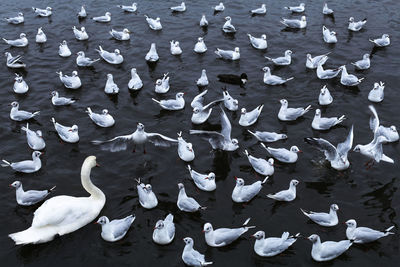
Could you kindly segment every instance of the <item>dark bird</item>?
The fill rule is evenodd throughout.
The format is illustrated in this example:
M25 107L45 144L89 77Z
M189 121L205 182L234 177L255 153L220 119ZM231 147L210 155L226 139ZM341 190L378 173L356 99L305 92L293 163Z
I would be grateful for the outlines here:
M220 82L231 84L235 84L237 85L244 86L248 80L247 74L246 73L242 73L240 76L232 74L220 74L217 76Z

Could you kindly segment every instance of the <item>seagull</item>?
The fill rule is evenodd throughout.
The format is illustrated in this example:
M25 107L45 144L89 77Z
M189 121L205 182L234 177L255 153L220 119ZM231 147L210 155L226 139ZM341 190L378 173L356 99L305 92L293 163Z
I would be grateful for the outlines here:
M325 15L333 15L334 11L332 9L328 8L328 4L326 3L324 3L323 9L322 13Z
M182 50L179 45L179 41L175 41L174 40L170 41L170 51L172 55L178 55L182 54Z
M332 241L328 241L321 243L320 237L318 235L314 234L308 237L308 239L313 243L311 253L312 258L316 261L320 262L333 260L337 257L338 257L350 248L350 247L353 243L353 241L349 240L343 240L338 242Z
M106 84L104 90L106 94L118 94L119 90L119 88L116 83L115 83L113 79L113 75L109 73L108 75L107 73L107 79Z
M215 174L212 172L211 172L207 174L202 174L192 169L190 165L187 165L190 175L191 178L195 184L200 190L207 191L214 191L216 188L215 178Z
M395 126L393 125L389 127L385 127L381 125L379 125L380 123L379 118L377 114L376 110L375 110L370 118L370 128L373 132L374 131L376 130L375 128L377 127L377 134L385 137L388 139L387 142L395 142L399 140L399 135Z
M226 17L225 18L226 22L224 24L222 28L222 30L226 33L234 33L236 32L236 28L231 24L231 18L232 17L228 16Z
M132 3L132 5L118 5L116 6L120 8L125 12L136 12L137 10L137 3Z
M369 108L372 113L372 117L370 120L370 128L373 130L374 136L373 140L369 143L365 145L356 145L354 149L355 152L359 152L364 155L370 158L373 164L374 160L378 163L382 161L394 164L394 160L383 154L382 142L383 143L390 141L386 137L379 134L379 118L375 109L371 104Z
M16 47L26 47L28 44L28 40L25 33L21 33L19 36L19 38L14 40L10 40L3 38L2 38L8 45Z
M214 230L211 224L212 223L205 223L203 229L203 233L205 233L205 239L208 246L215 247L222 247L230 244L237 240L240 236L247 232L250 229L255 228L255 226L247 226L247 225L250 220L250 218L249 218L243 223L242 227L236 228L222 228L216 229Z
M256 240L254 246L254 250L257 255L264 257L272 257L281 253L287 249L296 242L298 237L300 237L300 233L293 236L289 236L289 232L284 232L281 237L273 237L265 238L265 231L259 231L252 235Z
M266 14L266 5L264 4L262 4L260 8L254 9L250 11L253 15L261 15Z
M40 158L42 154L42 153L38 151L34 151L32 154L32 160L26 160L18 162L9 162L3 159L2 162L4 162L0 165L3 167L11 167L14 171L18 172L27 173L33 173L39 171L42 165Z
M236 177L234 177L236 181L236 184L234 190L233 188L232 196L232 200L237 203L243 203L251 201L261 190L262 189L262 185L268 180L269 176L268 176L262 181L257 181L252 184L248 185L244 185L245 183L244 179Z
M208 22L206 18L205 14L203 14L199 23L200 27L206 27L208 26Z
M48 17L52 15L52 8L50 7L46 7L46 9L43 9L32 7L32 9L37 16L44 17Z
M306 113L311 109L311 105L309 105L305 108L288 108L288 101L285 99L281 99L280 101L281 107L278 114L278 118L282 121L294 121L298 119L298 118L302 116Z
M264 73L263 80L264 84L271 85L280 85L286 83L286 82L291 80L295 78L293 77L287 78L287 79L274 75L272 75L269 67L263 67L262 70Z
M74 35L77 40L88 40L89 38L89 37L86 31L85 27L81 27L81 30L78 29L74 26L72 27Z
M286 9L293 12L294 13L301 13L305 11L305 5L304 3L300 3L300 5L298 6L291 6L283 7Z
M13 87L14 92L18 94L22 94L26 93L29 89L29 87L25 81L22 76L21 76L16 73L16 77L14 79L15 81Z
M24 23L24 14L21 12L20 11L16 17L6 17L5 19L8 23L17 25L18 24Z
M131 134L120 136L115 137L110 140L102 141L95 140L91 142L96 145L101 145L102 150L107 150L112 152L116 152L126 150L128 147L128 145L134 145L134 147L137 145L144 144L149 141L150 142L157 146L169 147L171 144L179 142L177 140L165 136L158 133L148 133L144 131L144 125L141 123L137 123L137 127L136 131Z
M333 127L342 122L346 119L345 115L340 116L339 118L337 117L321 117L321 111L320 109L316 109L314 118L313 119L312 124L312 128L315 130L328 130Z
M365 78L360 78L360 79L356 77L356 76L352 74L348 74L347 71L345 64L344 66L343 64L340 68L342 72L340 81L342 85L349 86L356 86L361 83L361 81Z
M315 56L314 58L310 55L312 54L307 54L306 67L310 69L317 69L318 65L319 64L320 64L324 65L325 63L328 59L327 55L331 54L330 53L329 51L328 53L321 55Z
M280 22L284 25L289 28L297 29L301 29L306 28L307 25L306 16L302 16L300 20L296 19L290 19L282 18L282 20Z
M336 31L331 31L324 25L323 24L322 30L323 34L323 38L325 42L330 44L333 43L337 43Z
M185 2L182 2L181 5L172 7L169 8L173 11L171 12L182 12L186 11L186 7Z
M254 48L262 50L267 48L267 44L266 35L264 34L262 34L260 38L257 38L251 35L252 34L247 34L247 35L249 38L251 44Z
M337 204L332 204L330 207L329 213L320 212L316 212L304 210L300 208L300 209L305 216L306 216L311 220L319 225L323 226L328 227L336 226L338 223L338 219L337 212L339 208Z
M330 93L330 92L325 84L323 87L324 88L321 88L318 101L319 101L319 105L324 106L331 104L333 102L333 98Z
M283 57L272 58L268 57L265 56L266 59L273 62L275 65L282 66L286 66L291 64L291 59L292 51L290 50L286 50Z
M217 75L217 79L218 78L220 82L231 84L240 85L242 88L247 83L248 79L248 77L246 73L242 73L240 76L235 74L221 74Z
M141 182L140 178L136 179L138 192L139 200L140 205L144 208L149 209L155 208L158 204L158 200L155 194L152 190L152 186L149 184L145 185L145 184Z
M107 62L111 64L121 64L123 61L124 60L122 55L121 54L119 49L115 49L113 53L105 50L104 50L100 45L98 50L96 49L100 56L102 58Z
M180 92L176 94L175 99L161 100L160 101L153 98L151 99L155 102L160 105L162 109L169 110L179 110L184 109L185 105L185 101L183 97L184 95L184 93Z
M166 93L168 92L170 88L169 81L170 77L168 77L168 73L164 74L162 79L157 79L155 88L155 92L158 93Z
M146 55L145 58L146 61L151 62L155 62L159 60L159 57L156 49L156 45L155 43L151 43L151 45L150 49Z
M21 126L21 130L26 132L26 134L27 142L30 148L34 150L42 150L44 149L46 145L44 139L43 140L43 135L41 130L34 131L29 129L29 123L27 123L25 128L25 126Z
M61 44L60 42L59 49L58 53L60 55L58 56L64 57L68 57L72 54L70 49L69 48L66 40L63 40Z
M107 109L103 109L101 114L92 112L91 108L89 107L87 107L87 112L91 120L97 125L101 127L110 127L114 125L115 123L115 121L113 117L109 114Z
M298 160L298 156L297 154L302 152L297 146L293 146L288 150L284 148L278 148L266 147L262 142L261 145L264 149L266 149L269 154L273 157L281 162L286 163L294 163Z
M347 226L346 233L347 238L354 241L354 243L361 244L363 244L373 242L381 238L395 233L391 232L390 232L394 227L395 226L391 226L383 231L380 231L376 230L366 227L357 227L357 222L353 219L351 219L345 222Z
M240 51L239 47L235 47L233 51L231 50L224 50L217 48L215 52L216 55L220 58L228 60L239 60L240 58Z
M238 110L238 100L231 97L231 96L226 88L227 87L223 88L223 99L225 108L226 108L231 111L235 111Z
M198 40L199 41L196 43L194 48L194 52L201 54L201 53L205 53L207 50L207 48L202 37L199 37Z
M330 142L322 138L305 138L306 142L314 146L319 150L324 153L326 160L330 161L331 167L339 171L346 170L350 165L348 158L348 152L352 149L354 135L353 132L353 126L352 126L347 137L343 142L338 144L337 147L333 146Z
M76 102L76 100L72 98L62 97L60 97L58 92L56 91L52 91L51 94L52 96L51 101L54 106L64 106L69 105Z
M289 189L280 191L274 194L268 194L267 197L278 201L284 201L288 202L293 201L296 197L296 186L298 185L299 181L294 179L292 180L291 180L289 185Z
M109 32L112 37L117 40L123 41L126 40L130 40L130 34L131 32L126 28L125 28L121 31L117 31L113 29Z
M78 18L81 19L85 18L87 17L87 13L85 9L85 7L86 6L82 5L80 10L77 14Z
M370 53L369 55L368 53L363 55L363 59L361 60L359 60L353 63L350 64L354 65L357 69L361 70L365 70L370 68Z
M39 115L40 111L32 112L25 111L23 110L19 110L19 104L16 100L9 105L12 107L10 111L10 118L15 121L22 121L31 119L38 115Z
M204 95L207 94L208 90L204 90L203 92L199 94L193 99L191 103L191 107L193 108L193 113L191 119L192 123L195 124L201 124L207 121L207 120L211 114L212 110L213 107L223 101L223 99L221 99L215 100L206 105L204 105Z
M180 132L179 131L177 141L178 139L178 155L183 161L188 162L193 161L195 157L194 151L191 143L186 142L182 137L182 132Z
M366 24L367 20L366 18L361 21L354 21L354 17L350 17L349 20L349 22L348 29L355 32L360 31L365 24Z
M272 176L274 173L274 162L273 158L268 159L268 161L262 158L257 158L253 156L250 155L246 149L244 152L248 159L251 165L256 172L264 176Z
M85 56L85 53L83 51L79 51L77 54L76 63L78 66L83 67L87 67L91 66L96 62L100 60L99 58L93 60Z
M280 134L273 132L261 131L257 131L253 132L249 130L246 130L255 137L258 141L265 142L275 142L279 140L283 140L288 138L289 137L285 134Z
M214 7L214 11L217 12L221 12L225 10L224 4L221 2L219 4Z
M51 118L51 120L57 133L61 139L65 142L70 143L77 143L79 140L78 127L77 125L73 125L72 127L65 126L60 124L57 122L56 122L54 118Z
M251 111L247 112L246 109L247 108L242 108L241 111L241 115L239 121L239 125L245 127L253 125L257 120L260 115L264 105L260 105Z
M101 225L102 229L101 236L105 241L113 242L121 240L124 237L134 221L136 217L134 215L130 215L126 217L121 219L115 219L110 222L108 218L109 217L104 216L100 217L97 221L96 223Z
M51 188L47 190L32 190L24 191L22 184L20 181L14 181L10 186L15 188L16 190L16 200L19 205L24 206L29 206L34 205L38 203L48 196L56 187L55 185Z
M5 52L5 56L7 57L6 62L7 67L12 68L25 68L26 66L26 64L21 61L22 57L21 55L18 55L14 57L10 52Z
M155 243L161 245L166 245L172 242L175 236L175 225L173 221L173 217L174 218L172 214L168 214L164 220L158 220L154 228L153 234L152 238Z
M42 27L39 27L38 30L37 34L35 38L36 43L45 43L47 40L47 38L45 34L42 29Z
M201 75L201 76L196 82L197 86L202 87L204 87L208 85L209 83L208 78L206 72L205 68L204 70L203 68Z
M374 46L380 47L384 47L390 45L390 41L389 34L383 34L381 38L374 39L370 39L368 40L376 45Z
M64 74L60 71L61 72L56 72L59 76L60 80L64 85L66 88L73 89L77 89L81 87L81 81L78 75L78 73L77 71L73 71L71 76L63 75Z
M190 130L190 134L197 134L201 136L201 137L209 142L213 150L220 149L226 151L233 151L237 150L239 146L237 138L231 139L231 133L232 127L230 121L221 107L221 128L222 126L221 132L212 131L194 130Z
M184 263L188 266L199 267L211 265L214 263L212 262L206 262L205 260L205 256L193 248L194 244L194 243L193 239L189 237L186 237L182 240L185 242L185 246L182 255L182 259Z
M142 88L143 87L143 83L141 79L137 73L137 72L136 68L132 68L131 71L131 79L129 80L128 87L131 90L138 90Z
M111 14L110 12L106 12L104 16L100 16L94 17L91 19L96 22L106 23L111 21Z
M334 78L338 76L341 70L341 68L333 69L325 69L325 71L323 67L321 63L321 61L318 65L316 73L318 78L323 80L330 79Z
M207 208L202 206L193 198L192 197L188 197L185 191L184 185L182 183L178 183L179 192L177 202L178 209L185 212L189 212L191 213L196 212L200 210L204 210Z
M155 30L162 30L162 26L160 20L160 19L158 16L156 19L150 18L146 15L144 15L146 18L146 20L150 28L150 29Z

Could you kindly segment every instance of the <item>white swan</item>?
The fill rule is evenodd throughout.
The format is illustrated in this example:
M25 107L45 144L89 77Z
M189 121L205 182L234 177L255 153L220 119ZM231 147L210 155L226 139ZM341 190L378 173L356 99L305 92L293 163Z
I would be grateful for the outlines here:
M54 197L46 201L34 212L34 216L31 227L23 231L14 233L8 236L15 241L16 245L34 244L43 243L53 240L56 235L64 235L75 231L79 229L94 220L98 215L105 204L106 198L103 192L92 183L90 179L91 169L97 165L95 156L88 156L85 160L82 166L81 173L81 180L83 188L91 195L88 197L76 197L64 195Z

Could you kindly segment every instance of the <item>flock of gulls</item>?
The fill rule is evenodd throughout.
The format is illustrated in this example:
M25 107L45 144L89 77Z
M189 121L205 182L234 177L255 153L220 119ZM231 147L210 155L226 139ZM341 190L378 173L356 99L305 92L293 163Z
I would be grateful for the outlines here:
M53 240L55 236L68 234L84 226L97 218L106 202L105 194L90 181L91 169L97 165L95 156L85 158L81 171L81 182L90 197L56 196L48 199L35 211L32 225L26 230L8 235L18 245L43 243ZM322 138L305 138L306 142L322 152L332 168L341 171L349 168L348 152L352 151L359 152L369 159L368 168L381 161L394 163L393 159L383 153L384 143L399 141L399 137L396 126L381 126L376 108L370 104L369 109L371 113L370 127L374 137L370 143L353 147L353 127L337 146ZM190 135L204 139L214 150L233 151L239 149L238 139L231 136L232 126L227 112L239 110L239 102L231 96L225 86L221 98L205 102L208 80L205 68L196 83L203 90L190 103L193 113L191 119L192 124L204 124L215 108L220 115L221 131L190 130ZM267 160L250 154L247 150L242 151L255 171L264 178L251 184L236 176L236 184L232 193L232 201L245 204L257 196L265 183L274 173L274 161L289 165L298 161L300 149L294 145L289 148L270 147L265 144L288 138L285 134L272 132L248 130L271 157ZM150 142L157 146L168 146L177 145L178 158L189 163L195 159L195 149L191 143L185 140L183 133L179 132L176 139L159 133L147 132L143 123L138 123L133 133L117 136L109 140L92 140L93 144L106 151L116 152L126 150L134 150L140 145L145 153L145 144ZM347 228L344 241L322 241L316 233L305 238L312 242L311 256L316 261L329 261L346 252L354 243L364 244L392 234L393 226L381 231L365 227L358 227L355 219L345 221ZM27 143L32 150L32 160L13 162L3 159L2 167L11 167L15 172L30 173L37 172L41 167L42 151L46 146L42 130L32 129L27 122L21 128L26 134ZM260 230L251 235L255 238L254 253L264 257L275 256L292 246L302 235L285 232L279 237L266 237L265 232ZM335 69L324 69L324 64L329 58L329 53L312 57L309 53L305 59L306 68L315 70L319 79L333 79L339 76L341 85L356 86L364 80L348 72L345 64ZM214 228L211 223L205 223L203 229L207 245L214 247L228 246L255 226L249 226L250 217L240 227ZM131 215L125 218L110 221L105 215L96 220L101 226L101 236L105 241L113 242L122 239L135 221L135 216ZM161 99L161 94L167 93L170 88L168 72L156 81L154 103L161 109L175 111L184 109L186 100L184 92L178 92L174 99ZM83 51L77 51L76 64L81 67L89 67L103 60L109 64L121 64L125 60L120 50L107 51L100 46L96 50L100 58L88 59ZM174 214L169 214L155 223L152 239L157 245L171 244L175 236ZM17 204L25 206L34 205L45 199L55 189L24 191L21 181L15 181L10 185L16 189ZM331 204L328 212L300 211L310 220L323 227L335 227L339 221L337 213L339 209L338 204ZM205 256L194 249L194 239L185 236L182 259L188 266L205 266L213 263L205 260ZM297 120L312 109L311 105L304 107L290 107L287 99L281 99L278 119L285 122ZM189 175L197 188L203 191L216 191L215 173L204 174L195 170L188 164ZM137 178L137 188L140 205L145 209L152 209L158 205L158 200L150 185ZM178 183L177 207L184 212L203 212L206 208L187 195L183 183ZM317 108L311 125L313 129L326 131L346 120L345 115L334 117L323 117L321 110ZM52 118L51 121L61 140L66 143L75 143L79 141L78 125L66 126ZM242 128L255 124L264 108L262 104L253 109L241 107L239 124ZM106 108L97 113L88 106L87 115L99 127L112 127L116 122ZM288 188L276 193L266 195L274 201L293 201L296 197L296 187L300 181L292 178ZM14 121L24 122L40 115L40 111L30 112L20 109L19 103L15 101L11 103L10 119ZM77 71L68 76L59 71L58 75L61 83L68 89L79 89L82 84ZM279 85L291 81L294 77L284 78L271 74L270 67L264 67L263 82L268 85ZM220 82L246 86L247 74L218 74ZM284 27L301 29L307 27L306 15L299 18L294 16L280 20ZM385 83L376 81L368 97L371 102L383 102ZM225 60L240 60L240 48L236 47L232 50L215 49L216 56ZM6 63L9 68L26 68L21 56L6 52ZM286 50L284 56L274 58L264 57L273 65L286 66L291 64L292 50ZM51 101L54 106L73 105L77 99L60 96L57 91L53 91ZM143 83L136 69L132 68L128 88L133 91L142 89ZM21 75L16 74L13 90L17 94L25 94L30 88ZM320 91L318 102L320 106L332 105L334 99L325 85ZM29 43L26 34L21 33L17 39L2 39L11 46L24 48ZM107 81L104 88L105 94L118 94L120 89L114 81L112 74L107 74ZM266 34L258 38L248 34L251 45L256 49L267 49ZM357 70L364 70L371 67L370 55L365 53L360 60L352 63ZM322 38L327 43L337 43L336 32L322 25ZM130 40L130 32L127 28L120 31L111 28L110 35L120 41ZM357 21L351 16L348 29L356 32L366 27L367 19ZM71 31L79 42L90 38L84 26L79 29L73 26ZM156 44L152 43L144 59L149 62L159 61ZM160 18L150 18L146 14L145 18L151 30L158 31L163 29ZM378 48L390 45L389 35L385 33L381 37L369 40ZM221 30L234 35L236 30L231 17L227 16ZM66 58L73 55L65 39L59 45L59 55ZM201 54L208 50L203 38L199 37L193 52ZM52 16L51 6L44 9L32 8L34 13L40 17ZM111 13L106 11L105 15L91 18L95 23L106 23L111 21ZM170 51L173 56L183 54L178 41L172 40ZM292 14L305 12L305 3L297 6L285 7ZM19 24L24 22L24 14L20 13L15 17L6 18L8 23ZM39 28L35 39L36 43L45 43L47 39L43 29ZM267 13L266 4L249 12L255 15L263 15ZM117 6L125 12L137 12L137 6L134 2L131 6ZM186 6L183 1L179 6L171 7L171 12L186 12ZM334 11L324 4L322 12L326 16L332 15ZM203 14L199 23L200 27L208 27L207 17ZM81 19L88 17L84 5L77 15ZM215 12L224 12L225 6L221 3L214 7Z

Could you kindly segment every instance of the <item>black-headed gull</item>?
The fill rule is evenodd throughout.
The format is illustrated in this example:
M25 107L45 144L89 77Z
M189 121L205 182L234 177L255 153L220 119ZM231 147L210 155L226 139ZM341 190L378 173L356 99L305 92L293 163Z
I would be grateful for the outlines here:
M281 99L280 102L281 106L278 114L278 118L282 121L292 121L296 120L300 117L304 115L306 113L311 109L311 105L309 105L305 108L288 108L288 101L285 99Z
M42 27L40 27L39 26L38 31L35 38L36 43L45 43L47 40L47 38L45 34L42 29Z
M363 59L357 61L353 63L354 62L350 63L355 66L357 69L361 70L365 70L370 68L370 54L367 53L363 55Z
M293 201L296 197L296 186L298 185L299 181L294 179L290 181L289 187L287 190L283 190L278 192L274 194L268 194L267 197L278 201L283 201L288 202Z
M172 55L181 55L182 53L182 48L181 50L179 41L171 40L170 43L170 51Z
M263 67L262 70L264 73L263 78L263 82L268 85L280 85L285 83L293 79L294 79L294 77L286 78L287 79L274 75L272 75L269 67Z
M105 241L114 242L120 240L124 237L134 221L136 217L134 215L130 215L126 217L121 219L115 219L111 221L106 216L102 216L98 219L96 223L101 225L102 229L101 236Z
M305 11L305 5L304 3L300 3L299 6L285 6L284 8L294 13L301 13Z
M306 16L302 16L300 20L298 19L290 19L282 18L282 20L280 22L284 25L289 28L297 29L301 29L306 28L307 25Z
M136 12L137 10L137 3L133 2L135 3L132 3L132 5L118 5L116 6L120 8L125 12Z
M221 12L225 10L224 4L221 2L219 4L214 7L214 11L217 12Z
M155 194L152 189L152 187L150 184L146 184L142 183L140 178L138 178L137 180L136 178L138 194L139 198L139 202L142 207L147 209L151 209L157 206L158 204L158 200Z
M245 185L245 183L244 179L236 177L234 177L236 181L236 184L232 192L231 196L233 201L237 203L243 203L251 201L261 190L262 189L262 185L268 180L269 176L268 176L262 181L257 181L252 184L248 185Z
M326 106L332 103L333 102L333 98L329 90L325 84L320 90L320 92L318 100L319 101L319 105L324 106Z
M172 214L168 214L164 220L158 220L155 225L152 237L154 242L157 244L162 245L166 245L172 242L175 236L175 225L173 221L173 217L174 218Z
M290 65L291 63L291 59L292 51L290 50L286 50L283 57L272 58L265 56L266 59L274 63L275 65L282 66Z
M389 34L383 34L382 37L375 39L369 39L370 42L374 43L375 46L380 47L384 47L390 45L390 39Z
M312 258L316 261L320 262L333 260L348 250L353 243L353 241L347 240L337 241L339 242L331 241L326 241L322 243L319 236L315 234L312 235L307 238L313 243L311 253Z
M274 173L274 160L273 158L269 158L268 161L262 158L257 158L249 154L247 150L244 151L244 152L248 159L251 165L256 172L264 176L272 176Z
M113 95L114 94L118 94L119 90L119 89L118 85L114 82L113 75L109 73L108 75L107 73L107 78L105 88L104 87L104 92L107 94Z
M257 131L253 132L249 130L247 131L254 136L258 141L265 142L275 142L279 140L283 140L288 138L289 137L285 134L280 134L273 132L261 131Z
M223 59L235 61L233 60L239 60L240 58L240 51L239 47L235 47L234 50L224 50L217 48L215 52L215 53L218 57Z
M186 11L186 7L185 2L183 2L178 6L171 7L169 8L173 11L171 12L182 12Z
M162 27L161 22L159 17L158 17L155 19L151 18L146 15L144 15L148 24L150 28L150 29L155 30L162 30Z
M183 92L179 92L175 95L175 99L159 100L152 98L152 100L158 104L162 109L174 111L172 110L179 110L184 109L185 105L184 93Z
M29 89L29 87L25 80L24 80L22 76L21 76L16 73L16 77L14 79L15 81L13 87L13 91L18 94L22 94L26 93Z
M77 14L77 16L79 19L83 19L87 17L87 13L84 5L82 5L81 8Z
M353 219L349 219L351 220L346 221L347 228L346 231L346 235L349 240L353 240L355 244L356 243L361 244L373 242L381 238L395 233L391 232L390 232L394 227L395 226L391 226L383 231L380 231L376 230L366 227L357 227L357 222Z
M340 81L342 85L349 86L356 86L361 83L364 78L359 78L352 74L348 74L347 70L345 65L341 65L340 68L342 72Z
M26 64L21 61L22 57L21 55L13 56L12 55L10 52L5 52L5 56L7 57L6 62L7 67L12 68L25 68L26 66ZM16 75L18 75L17 73Z
M207 50L207 46L206 46L203 38L201 37L199 37L197 42L194 47L194 52L201 54L201 53L205 53Z
M137 73L137 69L136 68L132 68L131 71L131 78L128 83L128 88L131 90L138 90L142 88L143 87L143 83L140 77Z
M76 143L79 141L79 137L78 126L76 125L74 125L70 127L62 125L57 122L56 122L54 118L51 118L51 120L59 137L65 142L70 143Z
M323 61L318 64L318 65L316 73L318 78L323 80L327 79L331 79L337 77L341 71L341 68L333 69L325 69L323 68L323 64L321 64Z
M383 82L381 80L379 83L377 82L374 83L374 87L371 90L368 95L368 100L372 102L378 103L384 100L384 90L385 86Z
M39 151L36 151L32 152L32 160L26 160L18 162L10 162L3 159L1 165L3 167L11 167L14 171L18 172L27 173L31 173L39 171L42 166L42 164L40 158L40 156L43 154Z
M367 20L366 18L360 21L355 21L354 17L350 17L349 19L349 23L348 28L350 31L354 31L356 32L361 30L365 24L366 24Z
M192 145L193 144L185 141L182 136L182 132L180 132L179 131L177 141L178 139L178 155L183 161L188 162L193 161L195 157L195 154Z
M324 153L326 160L330 161L331 167L339 171L347 169L350 165L348 158L348 152L352 149L354 135L353 132L353 126L352 126L346 139L346 140L338 144L337 147L333 146L330 142L322 138L305 138L306 142L316 147L316 148Z
M22 126L21 129L21 130L26 132L26 134L27 142L30 148L34 150L42 150L44 149L46 145L44 139L43 140L43 135L41 130L34 131L30 129L29 128L29 123L27 123L26 126Z
M74 35L77 40L82 40L80 41L87 40L89 39L88 33L86 31L85 27L81 27L80 31L79 29L78 29L74 26L72 27Z
M135 150L136 145L145 144L146 142L150 142L157 146L169 147L172 144L177 144L178 140L167 137L158 133L149 133L145 132L143 123L137 123L136 131L132 133L127 135L119 136L113 138L109 140L103 141L95 140L91 142L96 145L101 145L101 150L107 150L112 152L116 152L126 150L129 146L133 146L133 150Z
M20 11L16 17L8 17L4 18L8 23L13 24L20 24L24 22L24 14L21 12Z
M312 128L315 130L328 130L333 127L342 122L346 119L345 115L343 115L339 117L321 117L321 110L316 108L315 113L312 123Z
M255 228L255 226L247 226L247 225L250 220L250 218L249 218L243 223L242 227L236 228L222 228L216 229L214 230L212 225L210 224L212 223L205 223L203 227L203 231L205 234L205 239L208 246L215 247L222 247L230 244L237 240L242 235L252 228Z
M200 27L206 27L208 26L208 22L204 13L201 18L199 23Z
M331 44L333 43L337 43L337 38L336 33L335 31L331 31L324 25L323 24L322 30L323 36L323 40L327 43Z
M320 64L324 65L326 61L327 61L329 57L326 57L332 52L328 52L328 53L320 55L313 57L309 54L306 55L306 67L310 69L315 69L319 66L317 65Z
M14 40L10 40L8 39L2 38L5 42L11 46L18 47L24 47L28 45L28 40L25 33L21 33L18 38Z
M335 12L330 8L329 8L327 3L324 3L323 9L322 12L324 15L331 15Z
M44 17L48 17L52 15L52 9L51 7L47 7L44 9L43 9L32 7L32 9L37 16Z
M58 71L60 72L56 72L59 76L60 81L63 83L66 88L71 89L76 89L80 88L82 84L77 71L73 71L71 75L72 76L64 75L63 75L62 71Z
M303 152L296 146L292 146L289 151L285 148L278 148L266 147L262 142L261 145L264 149L266 149L269 154L281 162L286 163L294 163L297 161L298 157L298 153Z
M23 110L19 110L19 103L15 101L10 104L11 108L10 113L10 118L15 121L22 121L31 119L40 114L40 111L32 112L25 111Z
M109 52L105 50L100 46L99 45L99 49L95 49L99 54L101 58L102 58L107 62L111 64L119 64L123 63L123 57L121 54L119 49L115 49L114 52Z
M165 73L164 75L163 73L163 78L161 79L157 79L155 86L155 92L158 93L166 93L168 92L170 88L169 81L170 80L169 73Z
M64 106L69 105L75 102L76 102L76 100L72 98L62 97L58 95L60 94L56 91L52 91L51 94L52 96L51 101L54 106Z
M201 75L201 76L196 82L197 86L202 87L204 87L208 85L209 83L208 78L206 72L205 68L204 70L203 68Z
M93 17L92 20L96 22L106 23L111 21L111 14L110 12L106 12L105 15L101 16Z
M262 50L267 48L267 44L266 35L264 34L262 34L260 38L255 37L250 34L247 34L247 35L249 38L251 44L254 48Z
M117 40L121 41L130 40L130 34L131 32L126 28L125 28L121 31L117 31L113 29L110 31L109 32L112 37Z
M260 8L257 8L250 11L252 14L253 15L261 15L266 14L266 4L262 4Z
M206 262L205 260L205 256L193 248L194 244L194 243L193 239L189 237L186 237L182 239L185 243L185 246L183 250L182 257L183 262L188 266L199 267L211 265L214 263L212 262Z
M254 250L257 255L264 257L272 257L277 255L281 253L287 249L296 242L298 237L300 237L300 233L290 237L289 232L284 232L281 237L273 237L265 238L265 231L259 231L252 235L255 239Z
M24 191L22 184L20 181L14 181L10 186L15 188L16 190L16 200L19 205L26 206L30 206L35 204L41 201L49 195L56 187L55 185L51 188L47 190L32 190Z
M337 225L338 223L338 219L337 212L339 208L337 204L332 204L330 207L329 213L308 211L303 209L300 209L302 213L306 216L311 220L319 225L327 227L331 227Z
M71 56L72 53L68 46L68 44L66 40L63 40L62 43L59 44L59 48L58 52L59 56L63 57L67 57Z
M159 60L159 56L157 52L156 45L155 43L151 43L151 46L148 52L145 57L145 60L149 62L155 62Z
M115 124L115 120L114 119L109 113L107 109L103 109L101 113L94 113L89 106L88 106L86 111L91 120L97 125L101 127L110 127L114 125Z
M227 87L221 89L223 89L223 99L225 108L226 108L231 111L235 111L238 110L239 106L237 105L239 104L237 99L235 99L231 96L226 88Z
M241 115L239 121L239 125L240 125L245 127L253 125L258 119L264 106L265 105L260 105L251 111L247 112L246 109L247 108L242 108L241 111Z
M190 176L193 181L198 188L204 191L214 191L216 188L215 178L215 174L212 172L211 172L207 174L202 174L192 169L190 165L188 165L188 169L190 174Z
M83 67L87 67L91 66L96 62L100 60L100 58L95 59L91 59L88 57L86 57L84 52L83 51L79 51L77 54L76 63L79 66Z
M182 183L178 183L179 192L178 194L177 205L180 210L185 212L189 212L191 213L206 209L206 207L200 205L194 198L190 197L187 196L184 185Z

